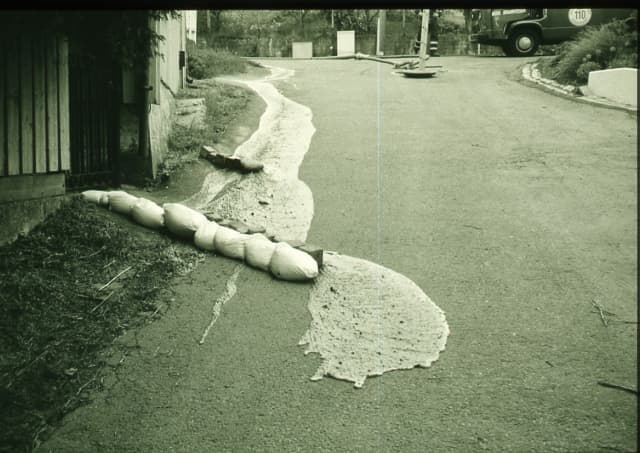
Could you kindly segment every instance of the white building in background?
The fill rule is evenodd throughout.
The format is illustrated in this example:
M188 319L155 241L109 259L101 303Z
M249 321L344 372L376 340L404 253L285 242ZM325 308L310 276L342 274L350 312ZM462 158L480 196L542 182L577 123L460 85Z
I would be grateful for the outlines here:
M182 12L184 13L186 20L186 37L194 43L198 42L197 41L197 10L187 10Z
M350 55L355 54L355 31L351 30L347 31L337 31L337 56Z

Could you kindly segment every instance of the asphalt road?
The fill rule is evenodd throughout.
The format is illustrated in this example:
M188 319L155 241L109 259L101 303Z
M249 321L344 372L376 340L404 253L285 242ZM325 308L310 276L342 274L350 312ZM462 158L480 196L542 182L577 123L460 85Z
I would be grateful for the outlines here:
M271 61L267 63L297 70L295 78L278 84L286 96L311 108L316 132L299 174L314 194L315 214L307 240L326 249L377 262L410 278L446 313L451 332L446 350L431 368L392 372L368 380L361 390L337 379L309 380L321 361L296 345L311 320L307 308L309 285L278 282L264 273L247 268L238 275L236 295L226 305L203 346L197 343L209 321L210 308L237 264L229 259L211 257L175 288L173 307L159 320L122 338L110 359L113 366L91 404L72 413L40 451L87 451L444 452L448 451L545 452L636 451L637 395L598 385L598 381L637 387L637 324L617 322L637 320L637 184L637 116L570 101L521 84L515 75L522 60L502 58L441 58L446 71L433 79L407 79L392 74L389 66L363 61ZM605 327L592 300L613 314Z

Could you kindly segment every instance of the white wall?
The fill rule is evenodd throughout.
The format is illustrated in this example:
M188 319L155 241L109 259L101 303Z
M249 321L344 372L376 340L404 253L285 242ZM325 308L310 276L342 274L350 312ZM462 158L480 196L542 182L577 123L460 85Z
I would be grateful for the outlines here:
M590 72L588 78L588 88L597 96L603 97L621 103L637 107L637 88L638 80L636 68L617 68L613 69L594 71Z
M355 53L355 31L351 30L352 31L337 31L337 56L350 55Z
M151 60L150 65L149 78L152 88L150 95L149 125L152 172L155 178L159 164L163 161L167 151L169 133L170 133L175 106L174 95L185 86L186 68L180 68L179 57L181 51L186 51L186 16L185 11L180 11L180 17L174 19L155 21L155 32L166 38L160 42L158 47L159 55Z
M184 12L180 12L180 17L173 19L155 21L155 31L160 35L164 36L165 39L159 43L158 50L160 55L151 60L150 77L153 88L151 95L151 102L159 104L161 100L162 92L159 88L163 85L170 90L175 93L180 89L184 87L185 69L179 67L179 52L186 50L186 20Z
M186 20L186 38L196 43L197 41L197 10L189 10L184 12Z

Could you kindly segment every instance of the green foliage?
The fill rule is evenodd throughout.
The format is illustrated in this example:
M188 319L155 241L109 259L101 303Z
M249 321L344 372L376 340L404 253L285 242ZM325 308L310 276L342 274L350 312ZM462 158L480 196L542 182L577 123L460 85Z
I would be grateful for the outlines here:
M598 62L592 61L588 61L583 63L577 68L576 73L576 80L580 82L587 82L588 80L589 72L598 70L603 69Z
M207 143L210 136L206 130L196 127L189 127L178 124L174 124L169 137L168 147L174 152L181 156L185 156L192 152L197 151L202 145Z
M188 74L195 79L200 79L211 78L219 75L243 73L247 71L247 64L243 59L225 50L218 50L206 48L198 48L192 45L188 52Z
M154 20L161 21L180 17L179 12L172 10L71 10L67 11L48 11L12 12L0 15L0 40L3 32L11 33L17 30L22 33L61 33L78 43L88 47L97 52L108 55L113 61L131 67L142 61L146 61L150 56L158 54L158 43L165 39L150 26Z
M455 22L445 17L444 18L440 17L437 22L438 32L443 34L447 33L454 34L459 34L466 33L466 31L464 23Z
M202 55L205 52L191 52L188 54L187 65L187 72L190 77L197 79L202 79L207 78L208 69L206 64Z
M314 56L335 55L336 41L336 30L354 30L356 34L356 44L358 51L369 53L375 52L378 9L343 9L299 10L267 10L253 11L234 10L198 11L198 33L200 46L228 50L246 56L291 56L291 42L308 41L313 42ZM405 9L387 9L386 17L385 53L406 53L412 45L421 21L421 10ZM437 27L440 33L447 36L449 40L466 41L465 18L459 13L455 14L453 10L431 9L431 27Z
M229 85L220 85L214 85L213 89L209 90L205 96L206 114L206 124L212 129L212 134L211 139L216 143L228 129L238 116L246 107L253 93L247 90L247 89Z
M261 35L278 29L282 23L284 19L283 11L261 10L235 10L231 11L225 11L220 14L220 26L224 29L226 34L236 35L241 36L248 33L260 37Z
M169 150L159 171L159 177L157 183L162 183L176 170L197 159L202 145L212 145L220 141L222 137L233 123L244 110L253 94L246 89L209 81L206 88L185 90L180 93L182 97L204 97L206 109L205 120L205 128L189 127L174 124L169 137Z
M335 10L334 15L335 24L338 30L354 30L357 32L368 32L375 31L376 27L376 22L378 15L378 10L360 9L355 9L351 10Z
M587 82L589 70L606 69L621 67L637 67L637 28L630 26L629 21L617 20L597 27L588 27L577 36L575 40L565 42L557 48L557 54L553 59L542 63L542 69L543 75L557 80L562 83L571 83L582 84Z

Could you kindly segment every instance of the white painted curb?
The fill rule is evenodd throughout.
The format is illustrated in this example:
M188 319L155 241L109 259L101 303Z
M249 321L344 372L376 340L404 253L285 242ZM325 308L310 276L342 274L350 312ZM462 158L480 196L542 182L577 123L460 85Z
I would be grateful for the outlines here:
M638 81L636 68L616 68L613 69L593 71L589 73L588 82L588 87L595 95L610 99L617 102L637 108L637 85Z
M586 87L576 87L572 85L563 85L551 80L543 78L537 68L537 64L525 64L522 68L522 77L528 81L558 94L570 97L579 101L611 108L619 109L634 113L637 113L637 105L630 105L607 98L598 96ZM579 95L582 90L583 95Z

